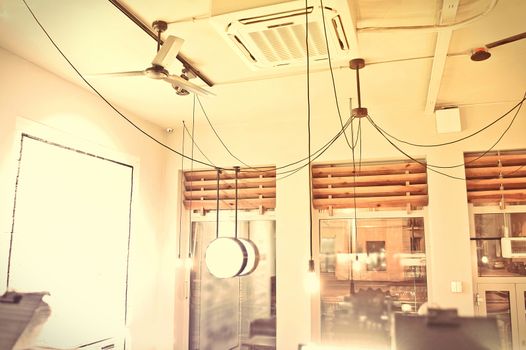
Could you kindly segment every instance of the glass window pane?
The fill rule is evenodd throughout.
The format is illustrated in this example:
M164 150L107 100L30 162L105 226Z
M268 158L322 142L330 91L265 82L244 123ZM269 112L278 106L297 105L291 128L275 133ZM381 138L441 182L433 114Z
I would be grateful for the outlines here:
M239 238L250 239L258 248L260 260L255 270L249 275L233 278L219 279L210 274L206 266L205 259L207 245L216 238L216 222L193 222L193 238L195 242L195 261L191 272L190 311L190 350L205 349L237 349L241 343L243 348L256 348L275 349L276 343L276 282L275 249L275 221L267 220L257 220L253 221L238 221L238 228ZM222 232L234 232L234 222L221 222Z
M515 237L526 237L526 213L513 213L511 214L510 215L510 224L511 228L510 232L510 236Z
M496 318L501 340L502 350L512 350L512 329L511 316L510 297L508 291L486 291L485 295L486 299L486 310L488 316L492 316Z
M345 219L320 220L320 265L321 287L321 334L322 342L328 344L371 348L378 347L388 348L390 343L390 315L394 312L416 312L427 299L425 243L423 218L382 218L378 219L358 219L355 228L353 220Z
M493 213L489 214L475 214L476 237L480 239L476 241L478 272L479 277L495 277L499 276L506 277L515 277L526 276L526 257L518 256L504 258L502 252L502 244L499 238L508 236L515 237L526 237L526 213ZM523 245L525 242L509 241L513 245Z
M488 237L504 237L505 227L505 214L499 213L491 213L489 214L476 214L474 218L475 218L475 233L477 238Z

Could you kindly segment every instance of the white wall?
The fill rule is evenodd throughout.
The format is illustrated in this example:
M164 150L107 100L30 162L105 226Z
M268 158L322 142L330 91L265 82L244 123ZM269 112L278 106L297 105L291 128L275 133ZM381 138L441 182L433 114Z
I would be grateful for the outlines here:
M442 307L456 307L462 315L473 315L473 307L471 259L468 210L465 182L453 179L428 171L429 197L427 237L428 247L429 301ZM307 171L302 171L277 183L277 243L277 338L278 349L293 349L300 342L310 341L310 299L304 288L303 279L307 269L308 253L308 206ZM270 101L267 107L270 113L288 113L282 118L290 121L277 124L252 118L249 112L237 116L241 121L237 123L215 124L216 129L234 154L251 165L275 164L280 166L304 157L307 153L307 122L305 110L290 116L291 106L273 106ZM436 134L433 117L423 115L417 111L380 110L374 106L368 106L377 123L399 138L419 143L434 143L443 142L465 136L496 119L509 109L513 104L462 107L461 111L463 132L451 134ZM485 151L495 143L511 119L512 114L487 131L466 141L445 147L433 148L418 148L401 145L402 149L414 157L426 158L429 164L448 165L462 163L464 151ZM312 150L316 150L338 131L339 123L335 113L330 89L313 94ZM362 120L363 161L377 160L404 159L403 155L382 139L366 120ZM203 151L213 162L222 166L241 165L222 148L203 118L197 117L196 140ZM510 130L494 149L499 150L526 148L526 110L522 109ZM319 161L350 161L353 157L343 140L339 140ZM453 280L462 282L463 293L450 292L450 284ZM465 170L461 167L444 171L453 176L463 177ZM214 101L205 101L210 107L209 116L214 122ZM345 118L348 113L346 107L341 107ZM290 94L302 93L291 89ZM196 158L204 159L197 152Z
M135 166L132 223L129 282L128 295L129 299L128 318L130 341L134 349L173 349L173 300L175 281L171 264L175 241L165 230L164 217L164 187L167 152L146 138L120 118L96 96L77 86L61 79L20 58L0 49L0 233L4 239L10 233L16 173L18 144L17 128L29 126L33 131L73 142L93 150L104 152ZM131 116L140 126L161 140L165 138L164 131L158 127Z

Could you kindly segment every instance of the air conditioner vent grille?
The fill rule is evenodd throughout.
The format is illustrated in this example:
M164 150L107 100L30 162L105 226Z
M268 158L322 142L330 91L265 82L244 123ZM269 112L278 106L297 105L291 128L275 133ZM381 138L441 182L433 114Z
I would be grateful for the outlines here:
M258 32L252 32L248 33L249 37L263 55L268 62L277 63L284 61L289 61L302 59L306 58L305 31L305 25L297 24L291 24L293 25L275 27ZM323 30L318 22L311 22L309 25L309 55L315 59L319 56L323 56L327 55L325 40Z
M228 14L228 18L217 28L226 28L226 36L236 50L247 62L256 67L263 68L287 65L305 65L307 54L305 42L305 9L298 8L297 1L287 10L284 3L277 8L272 6L256 9L248 13L240 13L236 19L236 14ZM350 59L350 47L343 24L341 15L347 5L347 1L341 1L340 8L338 6L324 7L323 11L319 6L309 7L308 35L309 39L309 56L312 61L326 60L328 56L327 44L328 43L332 59ZM326 41L324 30L324 21L328 37Z

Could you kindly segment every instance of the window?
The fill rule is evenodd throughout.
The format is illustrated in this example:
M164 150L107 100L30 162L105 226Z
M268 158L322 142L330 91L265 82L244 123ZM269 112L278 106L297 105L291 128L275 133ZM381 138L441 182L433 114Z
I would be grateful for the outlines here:
M326 344L373 348L380 347L388 348L390 341L390 318L393 312L416 312L427 299L426 266L424 224L423 217L374 217L370 218L347 219L331 218L320 220L320 234L319 261L321 284L321 341Z
M246 276L223 279L218 279L209 273L204 260L207 246L216 236L216 221L199 221L193 222L193 239L195 243L194 264L191 273L190 298L190 349L212 349L257 348L264 345L264 349L275 349L276 345L275 333L276 329L276 279L275 256L275 221L267 219L257 220L240 220L238 224L238 238L248 238L255 243L259 251L260 260L254 272ZM220 232L233 237L234 227L233 221L220 221Z
M474 214L474 234L471 239L476 246L478 277L521 277L526 276L526 252L524 252L523 246L526 242L526 212L509 212L515 208L521 207L509 207L508 212L502 211L498 209L493 212L487 210L474 208L475 211L486 211Z
M107 338L123 336L126 319L126 300L128 273L128 248L130 231L133 167L125 164L23 134L19 164L7 276L8 288L18 291L37 292L46 291L50 293L51 316L44 325L36 341L37 345L55 348L74 348L100 342ZM125 347L122 337L119 342L111 345L117 349Z

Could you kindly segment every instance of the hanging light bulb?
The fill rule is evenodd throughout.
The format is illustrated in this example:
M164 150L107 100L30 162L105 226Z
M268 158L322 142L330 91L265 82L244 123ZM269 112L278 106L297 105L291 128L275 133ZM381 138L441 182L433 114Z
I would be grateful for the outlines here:
M189 256L185 258L184 263L185 269L190 270L192 269L193 265L193 259L189 254Z
M176 268L180 268L183 267L184 263L183 259L180 256L176 258Z
M318 277L316 274L314 264L314 260L310 259L312 260L309 260L309 268L308 272L306 276L306 288L309 293L313 294L317 293L320 289L320 282Z

